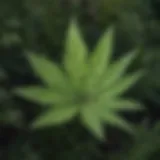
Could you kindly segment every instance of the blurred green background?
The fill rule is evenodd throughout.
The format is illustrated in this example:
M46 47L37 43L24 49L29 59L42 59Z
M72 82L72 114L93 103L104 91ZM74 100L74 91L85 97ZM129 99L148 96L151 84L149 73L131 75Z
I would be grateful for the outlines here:
M80 126L76 124L71 124L65 127L51 128L34 131L29 130L28 125L40 111L39 106L28 102L13 96L10 91L14 86L40 83L33 74L29 64L25 58L25 52L30 51L42 53L59 62L63 55L63 47L66 29L70 20L74 15L77 18L85 40L91 50L96 43L99 37L107 27L112 24L116 25L115 59L121 55L134 48L139 47L141 52L133 64L133 69L137 69L142 67L148 69L147 75L130 92L131 95L142 101L149 110L141 114L127 115L128 118L136 124L141 124L148 128L152 127L160 118L160 26L160 1L156 0L64 0L1 0L0 5L0 96L0 159L19 160L41 160L45 159L64 160L100 160L115 159L119 160L122 155L127 153L125 148L135 142L129 137L120 131L110 128L109 139L107 142L100 143L96 140L86 131ZM160 143L158 143L156 151L149 155L146 160L160 159ZM150 141L157 141L160 132L158 136L151 136L145 138ZM147 135L147 131L142 135Z

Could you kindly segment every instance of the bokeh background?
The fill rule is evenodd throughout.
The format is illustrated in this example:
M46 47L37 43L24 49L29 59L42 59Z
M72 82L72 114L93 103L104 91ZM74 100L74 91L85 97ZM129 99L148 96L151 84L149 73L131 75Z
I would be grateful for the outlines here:
M130 120L137 124L141 123L146 127L150 127L156 123L160 118L160 0L1 0L0 3L0 159L5 160L42 160L46 159L63 160L107 160L107 158L120 160L120 156L126 153L124 148L132 143L132 139L120 131L110 128L108 135L108 141L100 143L96 140L82 127L76 124L70 124L66 126L53 128L43 129L34 132L29 129L28 125L40 111L40 107L34 104L30 103L11 94L11 90L15 87L20 85L35 84L40 83L33 73L25 57L25 52L30 51L45 54L55 61L60 62L63 55L63 48L66 31L70 20L73 16L77 18L85 40L91 50L106 28L113 24L116 26L116 31L114 55L115 59L136 47L140 48L140 53L132 66L132 69L145 68L149 71L145 77L128 93L140 100L145 104L148 110L146 112L132 115L127 115ZM158 143L156 151L148 157L148 160L160 160L160 143ZM156 142L158 138L154 135L149 138L147 137L150 141ZM112 155L119 155L113 158ZM123 158L121 160L129 160ZM132 160L138 160L133 158Z

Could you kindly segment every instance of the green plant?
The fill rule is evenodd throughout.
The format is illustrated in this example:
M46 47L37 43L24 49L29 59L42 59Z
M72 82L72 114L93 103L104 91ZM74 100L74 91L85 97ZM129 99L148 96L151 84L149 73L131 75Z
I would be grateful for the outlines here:
M124 74L127 68L136 55L136 51L130 53L113 63L111 61L113 50L114 27L110 27L100 39L91 56L88 57L88 49L81 36L77 23L73 20L69 28L67 35L65 47L65 53L63 61L62 68L41 55L31 54L28 55L28 59L34 70L36 75L38 75L44 83L44 86L31 86L18 88L14 90L17 95L44 105L49 107L47 111L38 117L36 121L32 125L32 127L42 127L54 125L59 125L68 122L77 116L79 116L81 123L89 129L97 138L102 139L104 138L103 130L104 128L103 124L114 125L132 133L133 131L131 126L123 118L118 115L118 112L123 111L132 111L141 110L142 108L139 103L133 100L123 98L122 95L130 87L143 75L142 71L125 75Z
M127 144L120 153L114 154L108 159L115 160L125 160L123 159L132 160L149 160L153 159L155 160L155 158L153 158L154 154L160 151L160 139L159 141L160 135L160 122L158 121L151 127L147 127L142 124L140 125L136 125L135 128L135 135L133 139L133 143L131 143L131 142ZM159 159L158 156L157 158Z
M145 127L139 126L138 125L137 130L133 147L131 149L129 152L127 160L146 160L150 158L151 158L152 154L155 152L160 150L160 122L158 122L152 127L154 128L149 129L143 128Z

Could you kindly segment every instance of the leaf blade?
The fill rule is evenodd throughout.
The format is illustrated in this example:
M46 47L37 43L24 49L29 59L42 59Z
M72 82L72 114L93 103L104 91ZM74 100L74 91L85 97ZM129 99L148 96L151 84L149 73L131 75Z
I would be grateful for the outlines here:
M118 62L115 62L109 66L109 69L108 69L106 74L104 78L105 79L101 81L103 82L100 84L100 89L104 89L113 84L123 75L130 64L137 55L138 51L137 53L137 50L132 51L131 53L127 53L129 54L124 56L119 60L116 61Z
M43 88L45 87L35 86L29 86L27 87L17 88L13 90L13 93L28 100L30 100L37 103L45 105L43 104L50 104L65 103L71 100L69 99L71 98L69 94L67 95L62 94L57 92L55 92L49 89Z
M102 102L101 100L102 105L101 103L102 108L106 108L106 106L109 110L116 111L132 111L130 112L135 111L141 111L145 108L143 107L142 106L142 105L136 101L128 99L108 99L110 100L105 100L105 102Z
M98 116L97 117L97 113L94 112L94 107L93 109L89 107L84 108L81 112L81 121L84 126L92 133L92 135L96 137L100 140L104 140L105 136L104 138L104 129L100 120Z
M105 123L106 121L106 123L119 128L124 130L125 131L130 132L128 133L133 133L133 130L131 126L128 122L118 115L114 113L110 113L106 114L106 112L103 112L101 115L102 118Z
M68 84L66 78L64 74L56 64L50 60L45 57L41 55L33 54L35 53L31 53L27 55L28 60L30 63L34 71L41 79L47 86L52 87L59 88L64 90L68 89Z
M100 39L97 44L93 52L93 55L90 57L89 62L88 69L88 73L87 86L91 88L96 84L104 73L107 68L108 64L109 65L111 57L113 50L113 43L114 33L114 29L113 27L109 27L106 32L100 38Z
M64 67L69 75L72 82L75 86L79 85L80 81L82 78L84 74L85 70L86 61L87 59L88 49L82 37L78 26L75 20L72 20L68 30L65 47L65 52L63 63L64 63Z
M66 124L67 123L71 120L77 115L78 111L76 107L66 107L62 108L56 107L56 109L52 109L46 112L41 115L33 122L32 127L34 128L38 128L51 126L58 125Z
M125 92L139 80L144 74L144 72L143 71L139 71L137 72L136 72L130 75L126 76L125 77L120 79L114 86L110 86L107 91L103 92L102 93L101 99L107 99L122 95Z

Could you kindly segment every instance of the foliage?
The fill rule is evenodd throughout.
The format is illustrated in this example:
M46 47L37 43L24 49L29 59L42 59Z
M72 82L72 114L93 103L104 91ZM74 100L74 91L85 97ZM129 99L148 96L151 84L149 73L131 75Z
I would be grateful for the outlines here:
M60 68L56 64L51 62L43 57L33 54L29 55L29 60L36 74L41 78L45 85L45 87L37 86L30 86L28 87L15 89L15 93L23 97L45 105L49 105L51 108L45 113L40 116L33 124L34 127L41 127L66 123L71 120L77 115L79 115L82 122L94 135L101 139L104 139L102 124L105 122L132 132L132 130L129 125L123 119L116 114L122 110L137 110L141 109L138 103L137 103L132 100L122 98L121 95L143 75L143 72L137 72L127 76L122 77L127 67L136 55L135 53L131 53L112 64L110 61L111 54L113 49L113 28L110 28L100 39L98 44L93 51L93 55L87 59L88 50L81 37L77 24L73 21L69 28L66 40L65 52L66 54L63 61L64 69L66 73L62 72Z
M100 0L98 1L86 0L6 0L0 2L0 23L1 27L0 32L0 159L19 160L23 159L30 160L56 159L101 160L107 159L112 160L159 160L159 128L160 112L159 103L160 85L159 68L160 60L159 56L160 32L160 22L159 1L155 0ZM111 99L102 97L98 90L103 89L105 81L104 95L110 93L120 85L119 91L124 88L121 83L128 77L134 80L133 75L141 74L142 69L146 72L136 80L125 88L124 92L119 92L117 97ZM93 98L88 100L88 96L94 93L100 98L98 104L94 103L95 111L89 103L97 101ZM69 114L76 109L76 114L68 121L62 115ZM20 89L23 94L17 96L12 92L15 88ZM38 123L45 118L47 118L47 124L38 127ZM84 123L84 119L82 119L82 110L85 114L87 119L90 123ZM73 22L69 24L72 17L76 17L79 23ZM100 111L105 121L96 117ZM112 115L116 115L112 121L105 119ZM56 125L49 120L62 120ZM28 90L37 87L36 94ZM74 109L70 112L66 112L71 105ZM134 48L138 48L138 51L130 51ZM65 108L56 108L60 104ZM58 118L56 113L62 111ZM49 113L51 117L45 117ZM80 107L77 112L77 106L82 106ZM146 110L142 110L144 105ZM127 134L129 129L131 134ZM38 92L43 89L44 92ZM110 111L111 107L115 109ZM111 86L109 82L113 82ZM105 114L109 112L113 114ZM45 68L52 68L48 70ZM93 118L93 111L95 115Z
M130 150L129 155L127 159L131 160L134 159L140 160L138 159L144 160L142 159L146 160L150 158L155 151L159 151L160 149L160 143L159 139L160 125L158 121L153 128L149 129L144 128L140 126L141 127L137 127L137 134L135 138L135 143L132 149ZM133 156L134 154L134 158Z

